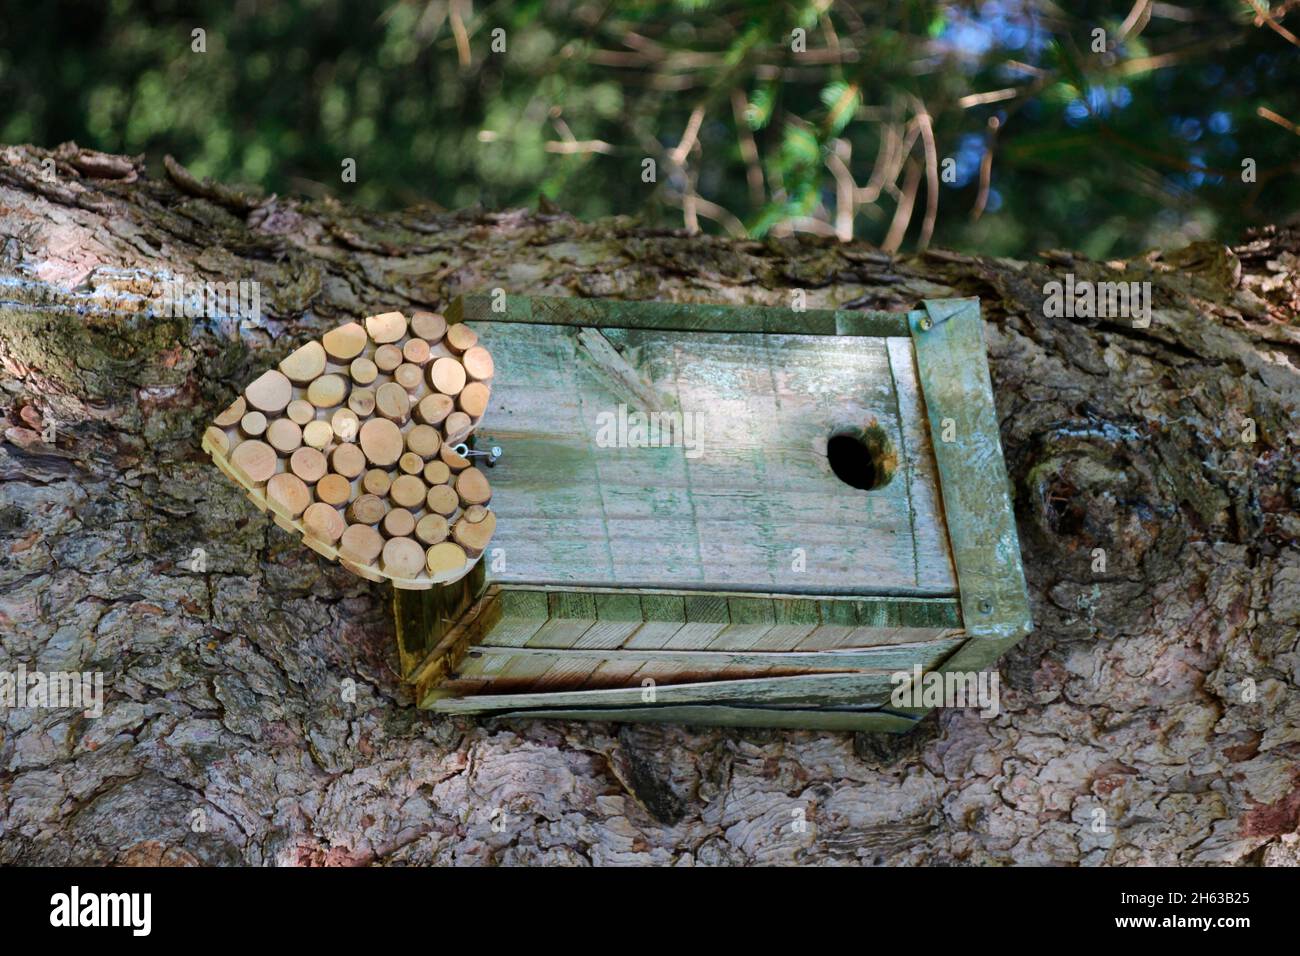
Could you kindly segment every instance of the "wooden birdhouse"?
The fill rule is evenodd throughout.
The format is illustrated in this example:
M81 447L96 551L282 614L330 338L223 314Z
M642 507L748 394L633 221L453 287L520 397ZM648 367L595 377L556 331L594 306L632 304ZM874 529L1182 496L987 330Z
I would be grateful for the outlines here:
M986 359L978 299L932 301L910 313L825 311L498 295L460 297L446 312L451 328L467 322L496 365L490 396L463 451L490 483L491 541L478 535L457 581L427 575L394 591L401 663L421 707L444 713L904 732L926 711L890 701L900 674L979 672L1030 630L1031 622Z

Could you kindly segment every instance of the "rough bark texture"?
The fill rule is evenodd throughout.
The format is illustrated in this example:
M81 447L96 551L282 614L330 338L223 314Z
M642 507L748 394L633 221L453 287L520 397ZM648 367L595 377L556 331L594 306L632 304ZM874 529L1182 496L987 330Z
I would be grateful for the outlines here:
M817 239L747 242L648 230L627 219L582 223L551 211L366 214L334 204L265 198L195 180L179 167L149 179L138 161L66 147L0 150L0 415L0 667L105 671L109 702L98 721L60 709L0 713L0 863L773 863L1297 863L1300 804L1300 558L1296 452L1300 393L1300 232L1268 229L1234 249L1208 245L1106 266L1055 253L1029 263L935 253L901 258ZM387 591L322 561L254 510L198 449L203 426L256 371L331 324L372 310L444 306L457 292L496 286L521 293L787 304L793 287L809 290L809 305L907 309L926 296L980 295L1037 631L1002 661L1002 716L946 710L904 738L567 723L482 724L419 713L397 678ZM1078 278L1148 280L1154 284L1155 322L1044 318L1041 287L1071 270ZM141 311L167 273L214 281L260 281L264 321L158 319ZM190 571L193 549L206 549L207 572ZM1093 572L1093 549L1106 549L1107 571ZM1242 441L1245 418L1256 422L1257 441ZM58 423L52 446L40 434L46 420Z

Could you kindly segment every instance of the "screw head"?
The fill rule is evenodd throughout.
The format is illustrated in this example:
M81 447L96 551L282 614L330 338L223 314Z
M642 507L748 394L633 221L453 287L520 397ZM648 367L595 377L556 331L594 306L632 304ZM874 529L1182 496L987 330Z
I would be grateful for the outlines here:
M981 598L977 606L979 612L986 615L991 613L993 609L992 601L987 598Z
M929 331L933 326L933 320L927 315L920 317L918 324L919 328L923 331Z

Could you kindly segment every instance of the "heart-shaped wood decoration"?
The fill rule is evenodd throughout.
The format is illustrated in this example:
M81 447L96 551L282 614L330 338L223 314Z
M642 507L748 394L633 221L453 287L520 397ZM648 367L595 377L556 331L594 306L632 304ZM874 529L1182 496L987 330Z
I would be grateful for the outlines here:
M339 326L298 349L254 380L205 432L202 445L219 468L242 487L259 510L270 510L276 523L325 556L369 580L390 580L401 589L423 589L460 579L478 562L495 529L495 514L489 509L491 490L486 475L453 449L478 427L487 406L494 362L468 325L447 323L441 314L388 312Z

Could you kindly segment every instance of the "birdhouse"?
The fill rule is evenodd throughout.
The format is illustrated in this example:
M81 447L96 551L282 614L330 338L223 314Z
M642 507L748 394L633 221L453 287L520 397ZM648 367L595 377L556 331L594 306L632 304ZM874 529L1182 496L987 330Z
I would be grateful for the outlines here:
M926 711L914 701L899 705L898 688L924 674L968 674L984 669L1032 628L976 299L931 301L909 313L809 310L510 296L463 295L445 313L451 329L467 323L496 368L489 395L458 457L483 476L479 521L490 515L496 527L440 570L428 565L394 591L401 667L423 708L445 713L825 729L907 731ZM462 526L470 504L448 500L446 520Z

